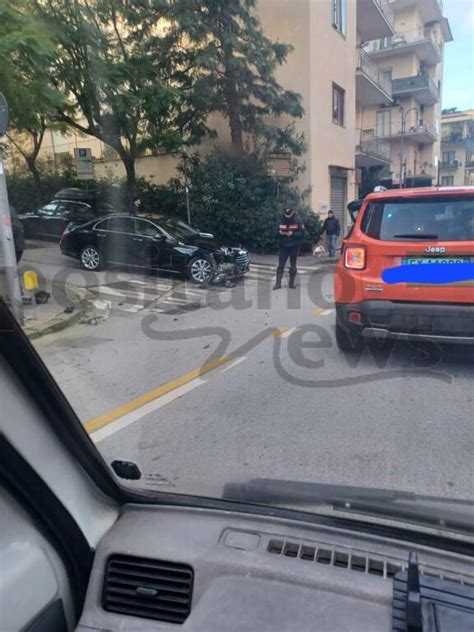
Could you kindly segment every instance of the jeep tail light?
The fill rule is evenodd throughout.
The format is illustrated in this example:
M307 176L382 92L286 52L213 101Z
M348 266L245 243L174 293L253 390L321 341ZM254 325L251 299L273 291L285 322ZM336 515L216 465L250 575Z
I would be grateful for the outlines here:
M360 270L364 269L366 265L366 248L363 246L354 246L348 245L344 250L344 263L345 267L349 269Z

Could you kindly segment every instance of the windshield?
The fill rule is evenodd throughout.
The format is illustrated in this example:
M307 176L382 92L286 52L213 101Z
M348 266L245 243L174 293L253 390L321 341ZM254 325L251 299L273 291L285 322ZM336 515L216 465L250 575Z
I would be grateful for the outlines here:
M317 512L357 500L364 511L392 517L405 500L428 519L437 519L429 498L474 503L474 120L471 3L463 0L311 0L142 0L53 0L33 2L3 0L0 23L0 90L9 106L9 121L0 140L0 292L57 383L116 481L127 490L144 490L154 499L168 493L189 504L196 498L222 499ZM129 480L111 467L114 461L129 461L138 467L138 477ZM90 222L76 217L81 199L93 201ZM15 207L21 223L11 235L8 205Z
M409 200L370 204L363 219L363 229L366 234L374 238L386 241L394 241L427 237L439 241L474 241L474 197L468 197L459 199L451 198L443 200L436 199L426 200Z
M185 240L185 239L194 237L200 234L199 232L181 220L169 217L167 218L160 218L159 223L171 236L176 238Z

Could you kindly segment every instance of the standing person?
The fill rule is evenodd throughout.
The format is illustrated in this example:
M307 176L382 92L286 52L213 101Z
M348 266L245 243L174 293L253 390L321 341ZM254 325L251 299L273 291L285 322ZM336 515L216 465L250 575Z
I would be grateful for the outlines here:
M140 211L142 202L141 198L137 197L135 197L130 207L130 211L129 209L130 214L135 215Z
M330 258L335 258L335 248L336 242L340 234L340 224L338 219L334 215L333 211L329 209L328 213L328 217L324 221L321 233L322 234L326 233L326 243Z
M294 209L287 208L281 218L277 230L277 235L279 239L279 260L277 270L276 282L273 288L275 290L281 289L281 284L287 259L290 258L290 278L289 287L293 289L296 287L295 283L295 279L297 272L296 264L299 250L304 238L305 228L301 220L295 213Z

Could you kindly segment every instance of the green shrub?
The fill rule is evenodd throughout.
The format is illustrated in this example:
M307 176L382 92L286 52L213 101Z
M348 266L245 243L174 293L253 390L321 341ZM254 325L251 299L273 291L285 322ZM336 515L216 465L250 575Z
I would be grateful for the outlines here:
M276 226L285 207L292 206L302 218L307 228L307 232L304 246L308 247L317 240L320 229L319 218L313 214L305 202L305 194L301 194L293 184L293 177L278 183L268 177L265 161L248 156L236 157L216 151L202 158L196 154L182 163L180 169L182 175L181 184L175 181L171 183L176 190L183 189L185 174L189 183L191 208L191 223L202 231L211 232L219 239L230 241L238 241L252 250L265 252L275 251L277 247ZM177 197L177 211L184 219L186 216L185 199L182 194Z

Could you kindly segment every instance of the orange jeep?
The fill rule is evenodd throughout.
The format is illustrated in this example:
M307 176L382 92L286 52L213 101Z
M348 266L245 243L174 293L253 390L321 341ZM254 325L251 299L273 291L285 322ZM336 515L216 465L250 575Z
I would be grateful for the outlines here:
M390 190L370 194L365 198L349 235L344 239L342 251L335 276L336 338L339 348L344 351L359 349L367 338L389 339L424 340L445 343L474 344L474 187L432 187L428 188Z

